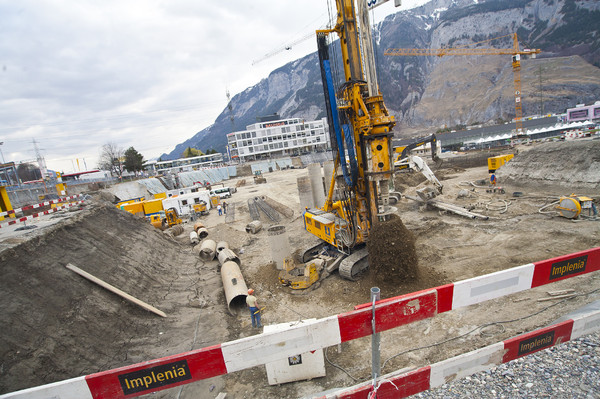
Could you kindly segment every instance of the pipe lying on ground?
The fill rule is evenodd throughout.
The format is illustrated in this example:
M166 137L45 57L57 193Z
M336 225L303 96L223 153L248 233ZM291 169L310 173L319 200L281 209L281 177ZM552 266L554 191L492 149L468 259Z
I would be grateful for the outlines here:
M229 312L233 314L236 311L246 307L246 298L248 293L248 289L238 264L232 261L228 261L223 264L221 268L221 275Z
M178 225L173 226L166 230L165 233L174 237L178 236L182 234L184 230L183 226L182 226L178 224Z
M231 261L232 261L238 264L238 266L241 266L241 262L239 258L232 250L228 248L225 248L218 252L217 258L221 266L225 263Z
M198 242L199 242L197 233L194 231L190 232L190 236L189 234L191 244L198 244Z
M229 244L228 243L224 241L221 241L217 243L216 248L217 253L220 253L223 249L227 249L229 248Z
M194 230L197 234L200 241L208 236L208 231L205 227L201 222L196 222L194 225Z
M202 260L207 261L211 261L214 259L216 252L216 242L213 240L208 239L202 242L199 255Z
M245 229L247 233L257 234L262 228L262 224L260 221L256 220L254 221L253 221L248 224L247 225Z

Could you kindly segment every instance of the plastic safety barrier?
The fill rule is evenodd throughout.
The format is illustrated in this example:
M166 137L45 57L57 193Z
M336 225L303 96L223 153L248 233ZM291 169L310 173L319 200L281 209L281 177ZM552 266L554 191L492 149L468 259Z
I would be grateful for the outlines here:
M24 207L12 210L1 212L0 211L0 216L6 216L18 212L31 209L36 209L40 207L46 206L57 203L69 201L69 200L78 198L82 196L82 194L77 194L79 195L74 195L69 197L65 197L54 200L52 200L37 204L24 206Z
M38 387L3 395L0 398L41 398L72 399L129 398L257 366L294 355L335 345L372 334L371 320L372 309L363 305L350 312L311 321L304 321L285 330L261 334L209 347ZM441 313L493 299L565 279L600 270L600 247L521 266L430 289L379 301L375 305L376 333L435 316ZM415 371L406 378L411 384L420 387L431 386L431 372L436 369L432 366ZM560 332L555 334L552 345L571 336L572 330L583 335L588 329L572 323L567 325L563 323ZM519 350L511 349L502 360L507 361L517 357ZM519 348L516 338L502 343L515 348ZM364 396L346 396L351 398Z
M81 201L74 202L37 213L12 220L5 224L0 226L0 228L4 227L29 220L39 217L43 215L47 215L72 206L78 205L84 202L84 200L79 200Z

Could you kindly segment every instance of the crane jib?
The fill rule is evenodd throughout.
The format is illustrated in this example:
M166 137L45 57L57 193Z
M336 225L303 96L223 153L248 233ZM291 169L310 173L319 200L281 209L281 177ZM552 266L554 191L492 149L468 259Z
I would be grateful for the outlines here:
M322 70L325 75L326 86L325 88L329 99L330 111L332 115L333 127L336 137L338 153L343 174L346 184L351 187L354 187L357 181L358 173L358 169L350 125L344 125L343 129L340 127L339 116L331 72L330 62L327 59L323 61L323 68ZM350 174L348 170L345 153L344 143L348 150L348 162L350 166ZM344 137L341 136L343 132Z

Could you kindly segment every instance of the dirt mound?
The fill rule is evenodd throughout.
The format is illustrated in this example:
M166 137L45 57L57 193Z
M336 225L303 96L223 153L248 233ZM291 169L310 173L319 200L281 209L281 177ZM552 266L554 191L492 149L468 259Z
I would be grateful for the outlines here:
M511 160L499 169L496 174L500 184L511 184L522 187L529 186L544 186L548 188L562 188L567 187L574 190L592 191L600 188L600 140L582 140L575 141L553 142L543 143L533 147L525 147Z
M109 205L96 205L70 220L60 224L44 235L39 236L1 253L0 303L3 307L0 356L3 360L0 376L0 393L8 392L122 366L192 349L196 323L206 323L204 342L220 342L224 332L222 316L218 316L221 292L198 297L197 287L207 280L220 278L215 271L208 270L190 251L167 237L144 220ZM64 267L71 263L165 312L168 318L162 318L140 308L82 278ZM205 309L190 308L189 302L204 303ZM210 313L205 315L198 321L200 312Z
M369 254L369 262L370 268L376 275L385 274L385 279L397 281L418 280L418 259L415 247L415 239L413 235L404 225L399 216L394 214L389 221L375 223L370 231L367 246Z

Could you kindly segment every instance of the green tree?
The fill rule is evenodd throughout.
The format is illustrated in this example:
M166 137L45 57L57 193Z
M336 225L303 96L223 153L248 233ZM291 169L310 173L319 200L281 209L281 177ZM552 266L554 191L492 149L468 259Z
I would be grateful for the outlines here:
M133 148L135 147L129 147L124 154L124 167L127 171L136 173L136 175L143 170L143 166L144 160L143 155Z
M204 155L204 153L200 150L192 147L188 147L183 151L182 156L184 158L199 156Z

